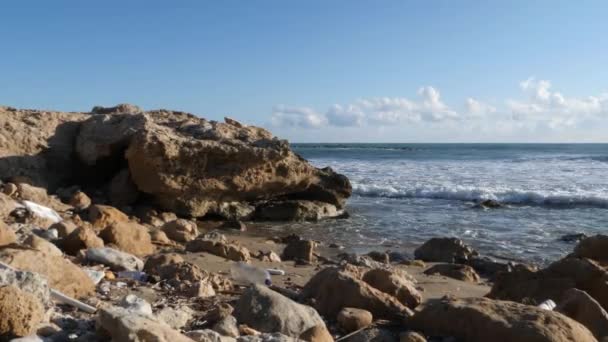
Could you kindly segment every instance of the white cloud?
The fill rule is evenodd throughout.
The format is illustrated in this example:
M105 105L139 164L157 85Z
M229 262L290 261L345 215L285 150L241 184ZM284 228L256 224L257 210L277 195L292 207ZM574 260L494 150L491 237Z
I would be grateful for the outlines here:
M271 119L274 126L296 126L306 128L319 128L326 124L327 120L324 116L307 107L299 107L280 105L278 105L273 108L272 118Z
M488 114L494 113L496 112L496 108L490 105L477 100L473 98L467 98L465 103L466 111L469 117L478 118Z
M331 106L326 115L329 124L336 126L360 126L362 125L365 114L361 109L356 106L350 105L344 106L336 104Z

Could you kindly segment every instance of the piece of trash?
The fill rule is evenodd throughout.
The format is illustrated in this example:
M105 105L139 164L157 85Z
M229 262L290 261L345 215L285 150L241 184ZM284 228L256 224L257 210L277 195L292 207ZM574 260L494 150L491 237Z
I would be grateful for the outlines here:
M549 299L542 302L542 303L538 305L538 308L545 310L551 311L556 307L556 303L553 300Z
M123 282L116 282L115 285L117 288L122 288L127 287L127 283Z
M285 271L284 270L276 269L267 269L267 272L271 275L281 275L281 276L285 275Z
M28 211L34 215L43 218L53 221L53 223L57 223L62 221L61 216L57 212L52 209L38 204L30 201L24 200L23 204Z
M95 285L97 285L105 276L105 272L101 271L99 271L87 268L84 268L85 273L92 279Z
M117 277L119 278L123 278L130 279L142 282L146 282L148 278L148 276L145 272L137 271L121 271L117 273Z
M248 264L243 262L235 262L231 267L231 275L234 281L250 284L264 284L270 287L271 283L270 275L268 271Z

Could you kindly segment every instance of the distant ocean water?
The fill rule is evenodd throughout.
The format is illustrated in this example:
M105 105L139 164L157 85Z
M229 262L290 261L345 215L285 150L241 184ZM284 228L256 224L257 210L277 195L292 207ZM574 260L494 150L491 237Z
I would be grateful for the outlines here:
M298 224L289 229L321 239L342 244L353 250L363 252L374 249L408 251L433 236L454 236L464 239L482 253L542 263L554 260L571 250L574 245L557 241L563 234L583 232L587 234L608 233L608 144L292 144L295 151L318 167L328 166L349 177L353 186L353 195L348 204L350 219ZM505 208L489 210L472 209L473 201L492 199L509 205Z

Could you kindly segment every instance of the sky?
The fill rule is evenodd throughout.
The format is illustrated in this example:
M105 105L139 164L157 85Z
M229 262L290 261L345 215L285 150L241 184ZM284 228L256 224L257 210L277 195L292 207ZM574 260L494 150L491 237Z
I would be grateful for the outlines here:
M295 142L608 142L608 31L608 1L515 0L507 1L404 1L313 0L303 1L270 0L248 1L143 1L22 0L0 2L0 105L72 111L89 111L93 106L133 103L147 109L163 108L187 111L217 121L229 116L248 124L266 127L279 137Z

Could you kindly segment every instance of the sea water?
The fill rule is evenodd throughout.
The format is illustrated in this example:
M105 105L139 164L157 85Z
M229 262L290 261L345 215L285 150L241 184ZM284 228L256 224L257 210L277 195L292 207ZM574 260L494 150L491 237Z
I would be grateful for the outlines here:
M349 177L353 187L353 195L346 208L351 215L348 219L296 224L290 226L288 230L315 238L340 244L354 251L387 250L408 252L431 237L450 236L461 238L484 254L510 259L531 261L543 264L556 259L573 249L573 244L559 241L561 235L573 233L608 233L608 144L292 144L293 149L317 167L329 166ZM496 200L505 204L505 208L485 210L474 208L474 202L487 199Z

